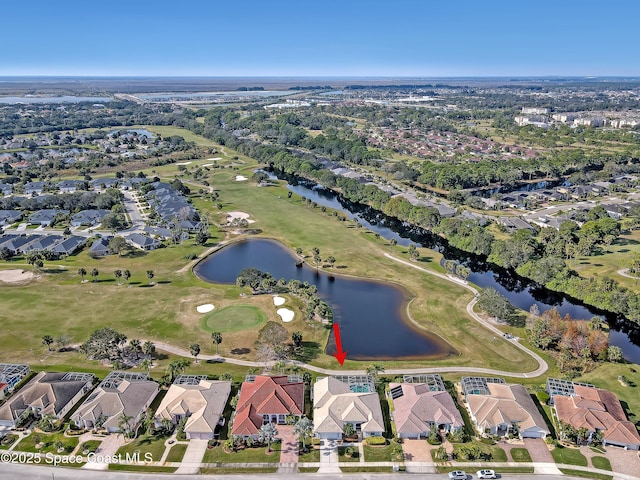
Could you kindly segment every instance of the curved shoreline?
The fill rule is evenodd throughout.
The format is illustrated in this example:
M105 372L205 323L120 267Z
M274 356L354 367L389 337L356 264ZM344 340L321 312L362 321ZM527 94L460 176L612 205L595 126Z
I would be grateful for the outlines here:
M242 236L227 241L209 249L204 253L208 254L193 262L192 270L198 279L210 284L218 284L197 274L197 266L210 256L229 246L253 240L265 240L274 244L285 251L288 257L297 264L301 261L302 266L317 275L340 278L346 281L367 282L389 288L397 289L403 297L396 313L404 324L415 333L424 337L438 349L437 353L405 356L404 357L382 356L351 358L356 361L370 361L374 360L389 361L409 361L414 360L427 361L442 360L460 355L459 351L444 338L428 329L414 320L409 311L410 304L418 297L404 285L396 281L365 277L340 272L320 270L314 265L309 264L306 259L295 254L290 246L284 243L279 239L269 236ZM324 355L333 355L327 351L331 346L331 333L323 350ZM221 283L221 285L230 285L230 283Z

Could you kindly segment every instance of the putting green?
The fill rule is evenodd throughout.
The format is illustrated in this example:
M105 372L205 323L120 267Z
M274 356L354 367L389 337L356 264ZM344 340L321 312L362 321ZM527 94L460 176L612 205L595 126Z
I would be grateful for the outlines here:
M201 327L205 330L211 332L217 331L222 332L229 332L246 330L257 326L267 321L267 319L263 312L257 307L248 305L238 305L225 307L214 311L204 316L201 321Z

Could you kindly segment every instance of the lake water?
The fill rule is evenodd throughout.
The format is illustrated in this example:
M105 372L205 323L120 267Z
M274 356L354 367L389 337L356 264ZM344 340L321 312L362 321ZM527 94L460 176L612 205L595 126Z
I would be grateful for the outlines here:
M93 97L71 96L42 97L36 96L7 96L5 97L0 97L0 104L36 104L59 103L78 103L82 102L103 103L112 101L112 99L108 97Z
M412 358L439 358L458 353L443 340L411 326L405 319L408 298L405 291L387 283L349 278L337 275L333 278L308 266L296 267L296 257L282 245L274 241L263 239L253 239L228 245L196 265L195 274L209 282L234 284L238 275L244 268L253 267L270 274L275 278L295 279L317 285L318 295L332 307L335 322L340 325L343 347L348 353L348 358L358 360ZM331 335L326 350L329 355L335 352L334 341Z
M277 177L288 181L288 189L317 203L338 210L352 219L356 219L366 228L389 240L393 238L401 245L407 246L413 242L440 252L447 258L456 260L468 266L473 271L468 280L482 288L493 287L510 301L516 307L526 311L535 303L541 312L556 307L563 316L567 314L576 319L590 319L594 316L600 316L606 319L610 326L609 344L618 346L622 349L625 359L634 363L640 364L640 324L629 321L617 315L584 304L561 293L552 291L512 272L489 263L481 258L450 246L446 240L418 228L414 228L363 205L353 203L332 191L307 181L278 172Z

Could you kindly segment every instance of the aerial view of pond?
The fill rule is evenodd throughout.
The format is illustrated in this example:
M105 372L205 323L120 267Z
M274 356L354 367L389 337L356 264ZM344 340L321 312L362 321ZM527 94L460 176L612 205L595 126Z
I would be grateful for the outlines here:
M535 303L541 312L556 307L562 316L569 314L572 318L589 320L594 316L600 316L606 319L610 326L609 343L620 347L626 360L640 364L640 325L615 314L586 305L561 293L552 291L511 271L496 266L479 257L457 249L449 245L445 239L422 230L410 226L363 205L352 203L336 193L306 180L278 172L271 173L272 177L286 180L288 189L317 203L338 210L387 240L394 239L403 247L415 243L442 253L446 258L455 260L468 266L473 271L468 280L482 288L493 287L518 308L527 311Z
M387 283L339 276L331 277L308 266L297 267L294 255L282 245L272 240L260 239L250 239L224 247L197 265L195 272L199 277L214 283L235 283L238 274L245 268L253 267L270 274L275 278L295 279L317 286L319 296L332 307L335 322L340 324L342 344L350 359L358 360L379 359L440 358L457 353L452 347L438 337L412 327L406 318L407 293L398 287ZM330 338L327 350L328 355L334 352L334 342Z

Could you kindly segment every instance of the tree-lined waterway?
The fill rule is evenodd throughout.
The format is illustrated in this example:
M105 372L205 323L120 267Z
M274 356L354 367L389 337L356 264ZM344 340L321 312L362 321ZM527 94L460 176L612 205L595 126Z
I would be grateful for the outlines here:
M562 316L568 314L575 319L589 319L596 315L605 318L611 327L609 340L611 345L615 345L621 348L626 359L635 363L640 363L640 325L626 320L615 314L586 305L561 293L552 291L518 275L514 272L489 263L480 257L450 246L446 240L421 229L410 226L363 205L350 202L337 193L308 181L283 174L278 174L278 178L288 181L288 189L317 203L338 210L387 240L395 239L399 245L407 246L413 242L440 252L447 258L456 260L468 266L473 271L468 280L482 288L493 287L503 295L515 306L526 311L535 303L541 311L556 307Z

